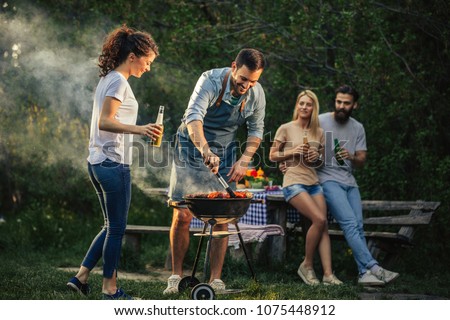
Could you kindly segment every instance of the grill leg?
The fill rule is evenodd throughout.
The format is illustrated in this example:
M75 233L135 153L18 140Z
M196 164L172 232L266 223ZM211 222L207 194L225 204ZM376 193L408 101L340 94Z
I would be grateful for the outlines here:
M206 255L204 265L204 282L207 283L208 281L208 270L210 254L211 250L211 246L213 235L213 228L216 223L216 220L212 219L208 220L208 222L210 225L210 232L207 244Z
M202 246L203 244L204 236L200 236L199 244L197 249L196 256L194 261L194 265L192 270L192 274L191 277L194 278L198 264L201 251ZM204 227L203 228L202 233L203 235L206 231L208 224L206 223L204 223Z
M256 276L254 271L249 257L247 252L246 247L239 229L238 224L236 221L235 226L236 230L239 238L242 249L246 258L247 263L251 272L252 277L256 282Z

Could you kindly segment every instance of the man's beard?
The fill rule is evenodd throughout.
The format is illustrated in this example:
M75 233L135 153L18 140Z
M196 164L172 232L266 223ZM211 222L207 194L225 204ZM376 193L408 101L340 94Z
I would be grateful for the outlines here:
M232 90L233 95L236 97L238 97L242 95L240 92L241 86L237 84L237 81L233 78L231 76L230 82Z
M344 110L346 109L342 109L340 110L335 110L335 120L340 123L342 124L347 122L350 117L352 113L353 109L351 109L348 111Z

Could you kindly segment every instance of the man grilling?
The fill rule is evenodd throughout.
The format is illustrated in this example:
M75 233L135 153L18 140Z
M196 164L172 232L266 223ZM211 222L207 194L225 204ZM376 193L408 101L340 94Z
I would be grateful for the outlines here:
M249 164L263 137L265 109L266 104L264 91L258 81L265 67L265 59L262 53L254 49L242 49L229 67L214 69L204 72L198 80L176 134L176 141L169 188L169 204L182 200L185 195L197 192L210 192L224 189L215 175L218 171L229 183L231 188L235 189L236 183L244 177ZM178 293L178 286L183 276L183 261L189 245L189 226L193 216L186 206L174 205L170 239L172 259L172 274L169 278L164 294ZM229 238L212 239L210 262L211 267L209 284L217 294L225 291L225 285L221 279L222 268ZM236 162L237 144L235 140L238 128L245 124L248 132L245 150ZM214 230L227 230L228 224L217 224Z

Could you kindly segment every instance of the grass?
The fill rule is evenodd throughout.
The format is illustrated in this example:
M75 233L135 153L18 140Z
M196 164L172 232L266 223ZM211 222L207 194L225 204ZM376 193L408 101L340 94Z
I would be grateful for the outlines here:
M93 293L87 297L68 291L65 283L74 274L60 269L66 267L77 268L81 261L92 239L102 222L100 217L96 215L80 217L66 211L56 211L48 207L42 208L38 206L19 213L14 220L11 215L7 216L7 223L0 224L0 300L73 300L84 299L95 300L101 298L101 275L93 274L89 281ZM216 298L224 300L350 300L375 298L380 299L412 298L417 299L449 299L450 275L445 264L445 259L431 252L422 253L414 248L405 249L397 264L391 268L402 275L393 283L375 290L369 290L358 285L356 281L357 268L345 241L333 241L333 268L336 274L345 284L339 287L325 286L310 287L302 283L296 272L304 251L301 235L297 237L289 235L286 261L281 266L264 261L253 262L257 281L252 280L246 261L233 259L231 254L227 254L222 277L228 288L245 289L241 294L221 295ZM148 276L149 281L120 279L119 285L132 295L147 300L163 300L167 299L182 300L190 299L190 290L171 296L163 296L162 292L166 285L165 279L151 281L154 268L163 268L169 243L167 235L146 235L142 237L141 251L138 255L124 247L120 264L119 277L121 272L133 272ZM145 207L132 206L129 224L157 224L168 225L171 216L161 202L152 202L146 198ZM187 270L193 267L196 252L198 237L193 237L184 263ZM321 268L318 257L314 260L317 275L321 278ZM203 269L204 250L199 263L199 270ZM195 276L202 281L203 277L199 271Z
M41 253L9 254L2 253L1 258L3 262L0 271L0 278L2 278L0 299L29 300L50 300L99 299L101 288L101 275L92 275L90 281L93 293L87 297L83 297L68 290L65 285L68 279L72 275L57 268L62 258L45 256ZM296 278L292 279L281 272L274 275L258 270L258 282L253 281L248 274L244 274L248 269L239 263L234 263L230 268L241 270L231 278L226 276L227 286L244 288L245 292L241 294L220 296L221 299L249 299L253 300L280 299L357 299L356 290L351 286L345 286L333 288L322 287L312 288L302 284ZM161 295L166 283L162 281L144 281L120 280L120 285L127 289L128 294L145 299L151 300L174 299L189 299L189 289L181 294L168 297ZM198 278L202 279L201 273Z
M336 270L341 270L338 275L346 284L342 286L322 286L310 287L302 283L296 273L298 261L291 252L286 264L274 266L254 264L257 281L251 279L249 268L243 260L236 260L227 255L226 262L224 267L223 278L229 288L239 288L244 289L243 293L228 295L219 295L217 299L226 300L351 300L360 299L362 293L375 293L356 284L353 262L349 257L342 259L336 259L335 266ZM73 300L84 299L95 300L101 298L101 276L97 274L92 274L90 280L93 293L87 297L68 291L65 284L73 274L59 269L59 267L76 267L83 255L81 246L72 250L57 250L53 249L42 251L24 250L9 250L1 249L0 254L1 263L0 268L0 300ZM383 288L376 289L376 299L391 299L402 293L402 300L406 297L438 298L442 299L450 297L448 290L449 277L436 274L428 274L426 278L416 276L403 270L399 270L402 274L400 278L393 283ZM167 296L161 295L166 283L162 280L142 281L126 280L120 279L120 286L124 287L129 294L147 300L155 300L176 299L181 300L190 299L190 289L177 295ZM160 258L153 256L154 261L164 261L162 254L167 248L167 243L157 239L160 245L155 244L153 239L146 239L144 246L148 248L143 256L149 255L148 251L157 252ZM140 263L130 263L125 249L124 259L128 264L124 271L140 272L149 275L150 270ZM185 262L187 268L192 267L195 254L192 247ZM195 276L202 281L204 277L199 273ZM318 275L321 267L317 266Z

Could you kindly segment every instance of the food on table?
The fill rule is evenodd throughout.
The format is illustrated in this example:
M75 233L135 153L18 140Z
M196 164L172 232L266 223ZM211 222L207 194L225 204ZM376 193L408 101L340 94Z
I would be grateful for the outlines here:
M186 198L204 198L215 199L230 198L230 196L228 192L214 191L216 192L204 193L199 193L186 195ZM234 191L236 198L252 198L253 196L254 195L250 192L246 191Z

